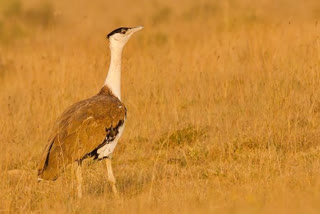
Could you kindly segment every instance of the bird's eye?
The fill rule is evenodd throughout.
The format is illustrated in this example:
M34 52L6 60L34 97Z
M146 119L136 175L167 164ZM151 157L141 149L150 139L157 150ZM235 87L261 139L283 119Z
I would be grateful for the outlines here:
M125 29L121 29L121 32L119 33L124 34L126 33L126 30Z

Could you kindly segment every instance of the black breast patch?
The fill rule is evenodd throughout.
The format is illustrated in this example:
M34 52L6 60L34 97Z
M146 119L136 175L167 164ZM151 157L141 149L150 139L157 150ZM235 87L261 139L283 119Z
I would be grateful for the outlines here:
M98 159L99 154L97 153L98 149L99 149L107 144L108 144L114 140L119 133L119 128L124 125L124 120L120 120L116 126L114 127L106 128L106 136L102 143L95 149L91 152L86 155L85 155L83 159L90 157L93 157L94 160Z

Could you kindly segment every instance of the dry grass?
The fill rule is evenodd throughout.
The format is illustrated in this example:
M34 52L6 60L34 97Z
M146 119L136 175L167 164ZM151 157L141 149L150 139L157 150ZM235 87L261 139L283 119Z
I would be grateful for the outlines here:
M283 0L279 1L264 0L258 1L239 0L219 1L150 1L144 0L107 2L101 1L73 1L62 1L48 2L43 6L41 1L30 1L19 6L2 6L0 21L1 44L0 73L0 212L23 213L186 213L202 212L209 213L318 213L320 197L320 31L320 5L318 1ZM37 183L34 170L55 118L70 104L95 94L101 86L106 75L109 55L105 35L115 27L143 24L146 28L133 37L124 51L123 74L123 100L128 108L128 118L124 134L114 154L114 170L121 196L121 201L115 200L107 183L104 162L94 163L89 160L85 162L85 197L79 201L75 196L75 185L71 169L54 183ZM36 21L42 17L48 21Z

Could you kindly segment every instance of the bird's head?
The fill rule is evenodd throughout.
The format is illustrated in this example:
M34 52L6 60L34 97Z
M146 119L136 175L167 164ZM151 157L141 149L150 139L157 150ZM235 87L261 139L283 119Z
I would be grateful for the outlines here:
M119 48L123 48L124 46L133 34L138 31L144 28L141 26L137 26L139 27L121 27L117 29L114 30L107 35L107 39L108 38L110 42L110 46L113 47Z

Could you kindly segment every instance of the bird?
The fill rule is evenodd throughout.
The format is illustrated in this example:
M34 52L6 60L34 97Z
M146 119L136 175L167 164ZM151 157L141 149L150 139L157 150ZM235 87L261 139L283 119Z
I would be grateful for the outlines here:
M81 168L83 159L92 158L99 161L105 159L107 168L107 176L112 188L114 195L118 197L118 192L116 186L116 180L113 173L111 161L113 152L124 130L127 114L127 108L121 100L121 63L122 53L125 45L133 34L143 29L142 25L136 27L121 27L114 30L106 36L109 41L110 55L110 63L108 73L103 86L98 93L90 98L75 103L66 109L58 118L54 124L49 138L39 162L38 169L38 180L55 180L64 172L66 167L71 164L76 167L77 189L78 198L82 198L82 173Z

